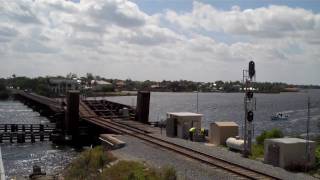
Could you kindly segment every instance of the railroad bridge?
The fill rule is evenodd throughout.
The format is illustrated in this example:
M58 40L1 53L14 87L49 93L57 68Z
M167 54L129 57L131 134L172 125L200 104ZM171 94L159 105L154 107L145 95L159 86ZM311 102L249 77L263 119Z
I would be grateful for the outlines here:
M68 91L66 98L50 98L33 93L27 92L20 90L14 90L15 97L42 115L48 117L50 121L56 123L56 128L52 133L52 140L59 142L70 142L77 144L86 142L89 143L93 143L101 133L123 133L116 127L123 126L123 121L130 122L134 122L140 124L148 124L150 93L150 92L143 91L138 93L136 108L134 107L119 103L106 100L90 100L79 95L79 91ZM147 132L146 130L140 129L143 132Z

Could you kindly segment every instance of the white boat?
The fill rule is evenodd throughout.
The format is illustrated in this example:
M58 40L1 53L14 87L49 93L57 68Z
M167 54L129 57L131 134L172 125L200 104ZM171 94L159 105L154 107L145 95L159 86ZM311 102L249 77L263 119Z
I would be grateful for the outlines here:
M271 120L275 121L280 120L288 120L289 116L286 114L281 113L277 113L277 114L271 116Z

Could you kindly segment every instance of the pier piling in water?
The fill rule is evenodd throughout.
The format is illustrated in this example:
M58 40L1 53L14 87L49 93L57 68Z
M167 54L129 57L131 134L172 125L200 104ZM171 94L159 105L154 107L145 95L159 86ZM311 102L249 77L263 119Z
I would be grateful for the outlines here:
M44 141L44 136L43 132L40 132L40 141Z
M31 143L35 143L35 137L34 133L31 132L30 136L31 140Z
M21 132L20 131L17 135L17 143L25 143L25 133Z

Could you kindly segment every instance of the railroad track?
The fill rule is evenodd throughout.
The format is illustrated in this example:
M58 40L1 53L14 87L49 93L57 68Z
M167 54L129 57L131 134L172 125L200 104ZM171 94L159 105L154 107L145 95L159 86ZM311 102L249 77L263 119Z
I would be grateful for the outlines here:
M177 153L190 158L201 162L227 171L233 174L243 178L250 179L281 179L270 175L245 167L239 165L231 162L229 162L220 158L214 157L199 151L170 142L150 135L140 130L137 130L132 127L126 126L127 125L117 123L110 120L99 117L92 117L90 118L85 118L89 121L98 125L106 128L110 128L122 133L126 134L159 146L163 148Z

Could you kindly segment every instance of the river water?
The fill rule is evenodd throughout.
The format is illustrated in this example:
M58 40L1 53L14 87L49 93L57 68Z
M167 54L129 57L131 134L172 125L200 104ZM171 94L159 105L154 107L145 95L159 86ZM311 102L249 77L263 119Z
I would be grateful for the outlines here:
M310 96L311 102L311 113L310 128L311 132L316 133L320 131L318 124L320 120L320 90L309 90L295 93L263 94L259 93L255 94L256 100L256 110L254 113L254 136L259 135L264 130L269 130L273 128L281 129L286 135L298 135L306 132L307 112L307 97ZM240 127L240 132L241 132L244 119L244 93L198 93L198 111L204 115L202 123L204 127L208 128L210 123L217 121L235 121ZM197 93L179 93L151 92L150 109L150 121L158 121L166 118L166 112L177 112L181 111L196 112L197 102ZM136 97L123 96L121 97L107 97L108 100L124 103L130 105L136 105ZM286 121L271 121L270 116L278 112L282 112L288 114L290 118Z
M1 148L4 167L7 180L16 177L25 177L29 175L32 171L32 165L40 165L42 169L48 174L53 174L57 173L61 170L76 156L77 152L73 149L69 147L56 146L50 142L37 142L33 144L29 143L19 144L15 144L5 143L1 144ZM0 101L0 124L12 123L29 124L35 123L36 124L42 123L43 124L49 123L48 119L39 115L39 113L33 111L29 108L23 104L18 101L12 101Z

